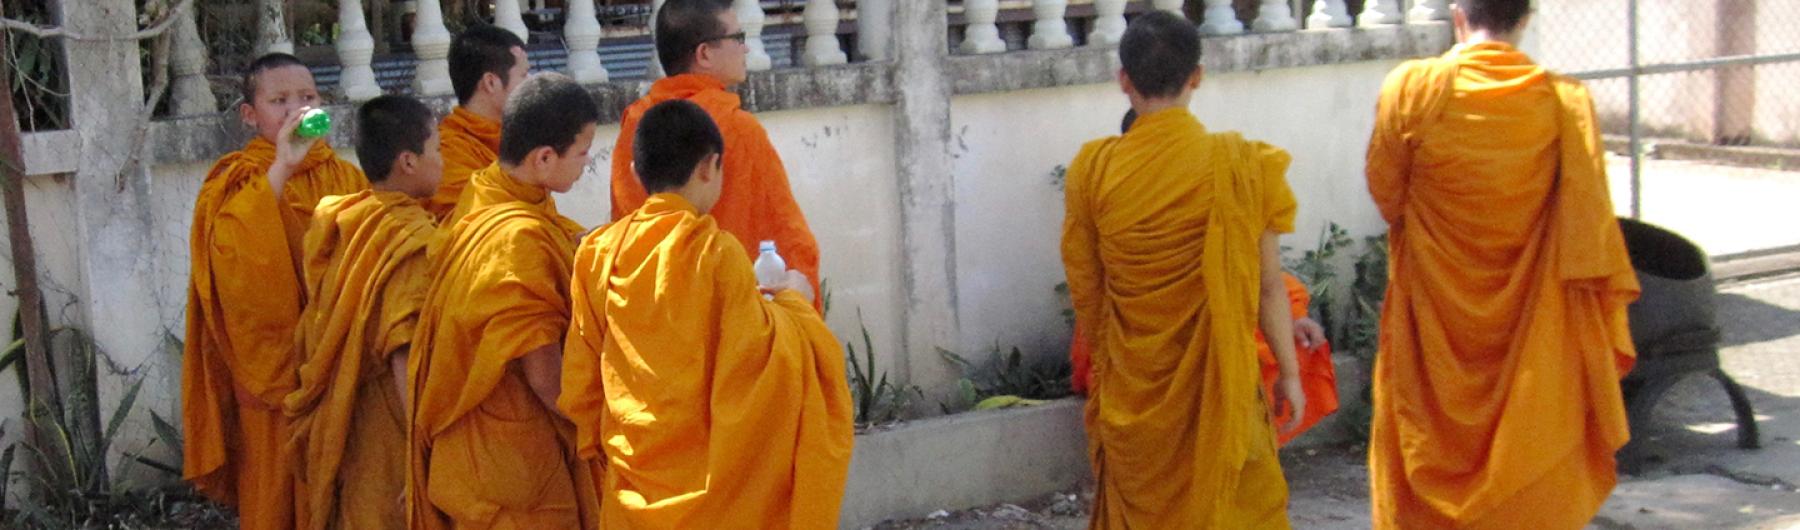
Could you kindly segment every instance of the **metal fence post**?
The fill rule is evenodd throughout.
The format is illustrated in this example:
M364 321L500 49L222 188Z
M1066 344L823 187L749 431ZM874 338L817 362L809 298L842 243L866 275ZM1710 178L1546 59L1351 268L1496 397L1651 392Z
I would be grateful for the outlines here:
M1630 166L1630 214L1632 219L1641 219L1642 181L1642 155L1640 113L1640 86L1641 68L1639 54L1638 0L1628 0L1628 57L1630 72L1628 79L1628 118Z

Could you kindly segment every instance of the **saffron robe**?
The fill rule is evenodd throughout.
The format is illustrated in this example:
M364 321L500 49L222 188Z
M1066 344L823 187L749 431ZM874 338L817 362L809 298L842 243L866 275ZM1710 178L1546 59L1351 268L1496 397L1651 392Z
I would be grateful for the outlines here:
M751 256L757 256L760 240L774 241L788 267L806 274L813 284L816 295L814 305L819 305L819 247L791 190L786 170L766 131L752 114L742 109L740 97L729 91L721 81L703 74L683 74L655 81L648 94L627 107L621 120L621 131L613 149L611 179L611 218L617 220L641 207L647 199L645 191L631 169L635 133L641 116L656 104L673 99L685 99L703 108L714 120L724 138L725 150L723 157L724 182L720 198L709 213L723 230L733 236Z
M275 145L258 136L239 151L224 155L209 171L196 200L190 243L191 264L182 376L183 476L204 495L238 509L242 527L248 530L291 528L293 523L292 468L284 448L289 428L280 404L297 386L294 333L305 298L299 270L300 244L315 207L324 196L353 193L369 187L360 169L338 158L325 142L316 142L284 185L278 200L266 176L275 158Z
M1507 44L1460 45L1441 57L1405 63L1390 74L1382 92L1367 158L1368 189L1390 227L1390 282L1384 304L1374 382L1374 415L1369 454L1375 528L1580 528L1592 518L1615 484L1614 452L1629 439L1619 380L1636 358L1626 323L1626 307L1639 292L1608 195L1598 129L1587 92L1578 81L1550 73Z
M1260 387L1254 340L1258 318L1261 237L1268 231L1291 232L1296 205L1283 177L1290 158L1279 149L1229 133L1210 134L1185 108L1174 108L1142 116L1126 135L1089 142L1069 166L1062 252L1078 326L1094 340L1093 383L1085 415L1097 492L1090 528L1286 528L1286 485L1276 457L1276 437Z
M492 203L480 202L440 240L434 242L432 280L420 317L408 365L413 404L409 458L409 527L419 530L454 528L596 528L597 511L591 477L573 451L573 427L535 395L516 360L542 347L558 345L566 332L569 314L567 287L576 239L582 227L557 213L546 189L517 182L494 165L473 175L458 209L471 206L470 197L496 199Z
M446 219L456 207L471 175L475 172L494 164L498 159L501 124L458 106L440 122L438 129L444 166L438 190L426 203L426 208L442 221Z
M790 290L767 301L759 294L749 258L736 241L677 194L657 194L640 209L587 238L578 251L572 285L574 315L565 349L564 391L558 405L577 423L580 455L604 465L600 491L605 529L669 529L729 526L747 528L836 529L853 445L853 411L846 378L844 350L809 302Z
M308 296L295 341L299 357L299 388L287 396L284 407L293 424L292 451L296 478L296 527L304 530L345 529L404 529L406 519L399 500L405 485L406 431L403 398L396 386L390 357L410 345L430 273L425 251L434 229L434 217L416 200L400 192L363 191L355 194L329 197L320 203L305 239L303 273Z

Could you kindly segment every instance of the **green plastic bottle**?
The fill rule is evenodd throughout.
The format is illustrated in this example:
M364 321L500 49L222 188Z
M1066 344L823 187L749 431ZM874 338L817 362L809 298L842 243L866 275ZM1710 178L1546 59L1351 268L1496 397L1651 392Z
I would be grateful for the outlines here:
M322 109L314 108L305 112L294 131L295 135L303 139L309 139L321 137L330 132L332 121L330 115Z

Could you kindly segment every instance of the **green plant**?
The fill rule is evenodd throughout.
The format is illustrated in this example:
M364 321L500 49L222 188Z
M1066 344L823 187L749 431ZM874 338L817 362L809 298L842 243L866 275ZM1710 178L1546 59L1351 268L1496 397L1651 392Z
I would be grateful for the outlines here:
M1028 405L1040 401L1065 397L1071 394L1070 381L1073 369L1065 356L1051 356L1046 358L1028 359L1020 348L1016 346L1005 352L995 344L986 363L978 366L956 353L942 348L938 349L940 356L961 370L963 377L957 381L958 388L954 403L940 403L940 408L946 413L973 408L979 410L1004 406Z
M1075 311L1072 306L1069 288L1067 282L1058 283L1054 288L1061 308L1059 312L1068 327L1072 332L1075 324Z
M1056 187L1059 191L1066 191L1067 166L1059 164L1053 167L1049 174L1052 185Z
M923 392L916 386L898 384L889 380L886 372L878 369L875 364L872 338L859 310L858 317L863 346L860 360L854 343L846 342L847 362L850 374L848 378L855 407L855 423L860 426L880 425L905 419L907 413L918 400L923 399Z

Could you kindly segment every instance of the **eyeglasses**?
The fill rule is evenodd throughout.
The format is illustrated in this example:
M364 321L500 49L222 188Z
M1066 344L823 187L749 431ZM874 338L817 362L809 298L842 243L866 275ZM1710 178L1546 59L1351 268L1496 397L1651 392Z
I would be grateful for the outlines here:
M721 40L733 40L740 44L745 44L747 36L743 31L709 38L702 41L704 43L709 43Z

